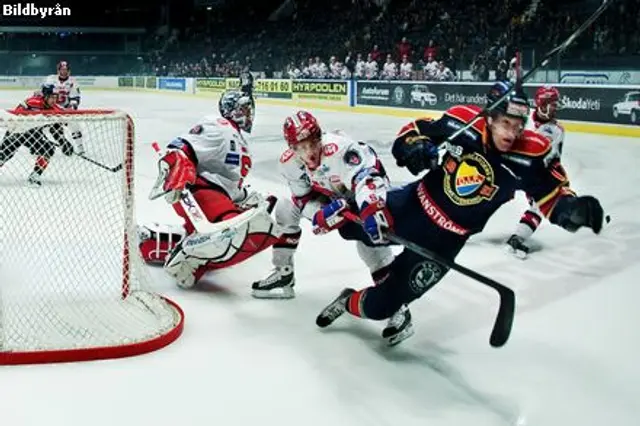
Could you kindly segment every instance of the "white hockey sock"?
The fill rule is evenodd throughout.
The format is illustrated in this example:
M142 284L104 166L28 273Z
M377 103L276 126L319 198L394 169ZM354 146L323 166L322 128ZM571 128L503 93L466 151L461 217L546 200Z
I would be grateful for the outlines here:
M514 234L520 237L524 240L525 240L529 239L534 232L534 231L530 226L525 223L520 222L517 226Z

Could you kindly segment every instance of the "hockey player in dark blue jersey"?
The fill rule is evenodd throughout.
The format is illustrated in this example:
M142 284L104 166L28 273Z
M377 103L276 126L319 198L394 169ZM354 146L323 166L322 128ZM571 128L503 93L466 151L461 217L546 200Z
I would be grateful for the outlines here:
M371 201L370 205L376 205L377 212L373 215L369 205L366 217L362 216L363 227L351 223L340 228L343 238L360 240L372 244L382 241L385 229L436 253L445 259L453 261L471 235L480 233L492 215L504 204L513 199L516 190L521 190L538 203L541 212L553 223L573 233L584 226L599 234L603 224L603 210L598 200L591 196L577 196L570 187L568 178L559 160L555 159L547 165L545 159L551 151L550 140L524 127L529 114L528 98L520 89L512 90L509 85L498 81L487 94L490 104L511 91L505 100L493 109L489 116L478 120L450 144L442 159L438 162L438 150L449 136L471 121L481 110L479 106L461 105L452 107L438 120L418 119L402 127L391 151L399 167L406 167L414 176L428 170L418 181L388 192L386 202ZM447 267L404 248L392 263L387 279L377 285L357 291L348 287L318 315L317 322L318 327L326 327L347 311L353 316L375 320L387 319L397 312L402 312L394 322L396 330L388 328L384 331L397 336L413 334L409 309L398 310L420 297L442 279L448 271Z

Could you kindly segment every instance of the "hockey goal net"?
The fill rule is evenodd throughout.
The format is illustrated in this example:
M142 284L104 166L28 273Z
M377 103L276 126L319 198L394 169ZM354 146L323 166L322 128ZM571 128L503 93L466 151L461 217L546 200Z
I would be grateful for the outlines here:
M137 248L134 214L134 123L126 113L118 111L87 110L59 113L0 111L0 364L20 364L91 360L131 356L156 350L174 341L182 333L183 313L177 304L153 292Z

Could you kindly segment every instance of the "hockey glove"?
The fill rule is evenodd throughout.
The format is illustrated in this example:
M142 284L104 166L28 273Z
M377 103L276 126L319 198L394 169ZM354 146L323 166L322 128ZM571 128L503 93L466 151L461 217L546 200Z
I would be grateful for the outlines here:
M386 243L383 232L387 230L392 230L393 226L393 219L384 202L381 200L373 204L366 203L365 201L361 207L360 214L363 224L364 229L374 244Z
M348 203L343 199L338 199L331 202L315 213L312 220L313 234L323 234L338 228L344 224L346 220L341 214L348 209Z
M196 167L183 151L179 150L170 150L159 160L160 174L160 178L164 178L162 187L168 203L173 204L179 201L181 193L187 185L194 184L196 179Z
M594 196L582 196L578 197L566 196L559 199L549 220L570 232L575 232L582 227L587 227L593 230L594 234L599 234L603 226L604 212L600 203Z
M60 147L62 151L65 156L71 156L74 152L74 148L72 144L70 144L67 140L63 141L61 146Z
M430 170L438 166L439 155L437 146L428 136L420 135L413 131L399 137L394 141L393 154L399 167L406 167L414 176L425 170Z

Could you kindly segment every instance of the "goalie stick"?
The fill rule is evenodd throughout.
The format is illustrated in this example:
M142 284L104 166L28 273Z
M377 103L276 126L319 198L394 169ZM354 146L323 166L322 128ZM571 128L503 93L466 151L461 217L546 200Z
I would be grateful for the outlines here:
M556 55L565 51L575 40L579 36L596 21L599 16L612 4L614 0L604 0L598 8L592 15L563 42L559 45L547 52L542 59L512 85L511 88L522 85L526 81L539 69L547 66L551 59ZM447 138L442 144L443 148L453 156L458 157L462 154L461 148L453 144L452 141L472 127L475 122L481 118L486 117L488 113L499 106L509 95L512 90L508 90L490 106L486 107L479 113L468 123L463 126Z
M437 254L421 246L395 234L390 232L384 232L384 237L388 240L392 242L403 246L417 254L437 262L445 266L479 282L495 290L499 294L500 300L498 311L490 337L490 345L493 347L502 347L509 339L511 332L515 314L515 295L514 291L502 284L475 271L465 267L455 262L443 258ZM351 212L345 212L343 216L348 220L362 225L362 222L358 216Z

